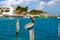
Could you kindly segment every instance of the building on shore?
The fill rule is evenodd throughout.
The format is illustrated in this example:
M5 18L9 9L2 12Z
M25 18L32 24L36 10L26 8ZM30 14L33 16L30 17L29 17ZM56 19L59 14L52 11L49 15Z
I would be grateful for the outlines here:
M2 15L14 15L14 8L10 6L4 6L0 8L0 13L1 11Z

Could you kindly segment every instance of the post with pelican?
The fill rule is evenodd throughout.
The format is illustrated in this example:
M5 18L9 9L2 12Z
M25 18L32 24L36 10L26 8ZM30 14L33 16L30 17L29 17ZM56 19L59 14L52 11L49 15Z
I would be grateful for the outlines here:
M30 19L33 21L25 25L25 29L28 29L29 31L30 40L34 40L34 29L31 28L34 26L34 21L35 23L34 19L35 18L30 16Z

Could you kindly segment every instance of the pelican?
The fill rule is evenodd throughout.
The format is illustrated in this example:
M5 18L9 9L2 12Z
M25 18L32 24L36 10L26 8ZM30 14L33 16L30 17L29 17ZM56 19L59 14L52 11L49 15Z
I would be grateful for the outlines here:
M19 20L17 20L16 23L16 35L18 35L19 29Z
M34 18L30 16L30 19L33 21L25 25L25 29L31 29L33 27L34 23Z
M34 40L34 30L30 29L33 27L34 23L34 18L30 16L30 19L33 21L25 25L25 29L29 29L29 32L30 40Z

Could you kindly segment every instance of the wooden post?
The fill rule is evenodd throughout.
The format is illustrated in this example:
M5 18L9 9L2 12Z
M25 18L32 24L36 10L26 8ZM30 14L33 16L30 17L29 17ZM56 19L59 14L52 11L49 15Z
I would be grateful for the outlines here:
M16 23L16 32L19 32L19 20L17 20Z
M17 20L16 23L16 40L18 40L18 36L19 30L19 20Z
M34 40L34 30L29 30L29 32L30 40Z
M58 40L60 40L60 21L59 19L58 28Z

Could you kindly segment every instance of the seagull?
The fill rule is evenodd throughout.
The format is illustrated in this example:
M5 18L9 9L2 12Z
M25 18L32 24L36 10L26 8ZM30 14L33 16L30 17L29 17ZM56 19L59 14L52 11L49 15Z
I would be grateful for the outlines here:
M31 17L29 18L33 21L25 25L25 29L31 29L33 27L34 23L34 17L29 16Z

